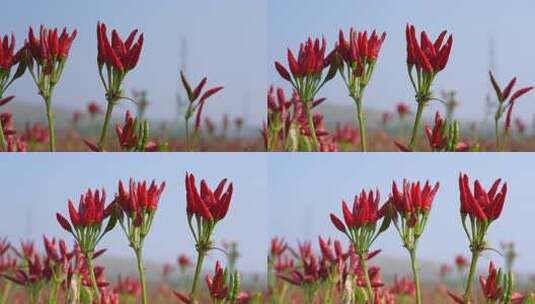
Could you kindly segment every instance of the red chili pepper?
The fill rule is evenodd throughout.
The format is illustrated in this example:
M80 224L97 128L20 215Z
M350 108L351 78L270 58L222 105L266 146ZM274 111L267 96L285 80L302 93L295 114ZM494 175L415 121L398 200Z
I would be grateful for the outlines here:
M493 301L498 300L502 298L504 294L504 290L500 287L498 279L498 272L492 260L489 264L488 273L487 277L480 276L480 283L483 294L486 300Z
M128 191L127 192L121 180L119 181L118 188L118 193L115 198L115 201L123 212L132 219L135 226L139 227L143 222L144 215L147 214L154 213L158 206L161 195L165 188L165 182L163 182L158 186L154 180L148 187L146 181L137 182L130 178Z
M498 189L502 179L497 179L493 184L488 192L483 188L480 182L477 179L474 184L474 192L472 193L469 184L469 177L465 174L461 173L459 177L460 200L461 204L461 214L466 215L466 214L479 220L484 220L495 221L501 214L507 193L507 183L503 184L500 191L498 193Z
M379 39L379 37L374 29L369 38L366 31L362 32L356 32L352 27L350 29L348 42L345 38L342 30L339 31L339 39L335 49L338 53L347 64L351 66L355 65L357 70L361 72L354 76L361 76L364 62L367 61L375 62L377 59L382 45L386 37L386 33L383 33Z
M25 48L29 50L28 54L30 57L29 59L34 61L43 68L43 73L47 75L52 73L56 62L63 61L67 59L72 44L77 35L77 31L75 30L69 35L65 27L62 32L58 37L58 28L48 29L41 25L39 31L39 38L35 37L34 31L32 27L29 28L28 37L25 43Z
M15 45L15 39L12 33L10 37L6 35L2 40L0 36L0 70L9 71L16 62L14 51Z
M187 204L186 211L189 216L195 215L199 216L205 220L210 221L215 220L216 222L224 218L228 212L232 197L233 191L233 186L231 182L225 190L226 179L223 179L218 185L214 193L203 179L201 182L201 192L199 193L196 187L194 174L186 173L186 196Z
M407 46L407 63L410 67L415 66L419 69L421 69L427 73L435 73L444 69L449 61L449 57L453 43L453 39L452 35L449 36L446 43L444 45L444 41L447 31L442 31L434 42L431 42L426 32L422 31L420 35L420 43L418 43L414 26L410 24L407 24L405 33Z
M111 37L111 45L107 36L105 23L97 22L97 38L98 60L99 64L104 64L121 72L129 71L135 68L139 60L144 40L143 34L139 35L138 40L134 43L136 35L138 34L138 30L133 30L129 35L125 43L116 30L112 30Z
M136 119L131 115L129 111L126 111L124 124L122 127L118 123L115 127L117 137L119 140L119 144L122 148L127 149L131 149L135 147L138 143L138 137L136 133L135 127Z
M399 214L407 219L411 220L415 219L418 213L427 213L430 211L434 197L440 186L438 181L433 187L427 180L422 189L420 182L409 182L405 180L403 182L403 188L400 192L395 180L392 185L392 191L390 199L390 203L392 204ZM414 225L414 223L409 222L409 226Z

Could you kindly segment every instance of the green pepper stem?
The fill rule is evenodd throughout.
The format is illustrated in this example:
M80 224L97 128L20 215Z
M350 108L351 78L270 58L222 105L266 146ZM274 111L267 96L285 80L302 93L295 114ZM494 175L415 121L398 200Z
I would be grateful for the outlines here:
M4 135L3 127L1 121L0 122L0 151L7 151L7 144Z
M409 249L409 251L411 262L411 266L413 274L413 279L415 283L416 291L416 302L417 304L421 304L422 302L422 296L420 279L419 274L419 267L416 255L416 248L415 246L411 249Z
M49 137L49 150L50 152L54 152L56 151L55 138L55 129L54 114L52 113L51 98L51 94L49 93L43 95L44 101L45 101L46 113L48 123Z
M412 152L414 149L416 144L418 133L419 128L422 117L423 111L427 102L426 100L422 99L417 99L418 104L417 111L415 119L412 130L411 140L410 141L409 148Z
M369 302L369 303L373 303L374 296L373 291L371 284L371 282L369 276L367 262L367 254L359 254L359 261L361 269L362 272L365 280L367 297Z
M100 293L98 289L98 286L95 275L94 270L92 259L93 252L85 252L84 255L86 259L87 266L89 273L92 287L95 298L97 303L100 303Z
M467 304L471 303L472 289L472 285L477 269L477 265L480 254L480 250L472 250L472 255L470 268L469 273L467 279L465 291L463 298L463 303Z
M103 125L97 146L98 146L99 150L104 150L107 133L113 110L115 104L115 100L109 99L108 102L105 116L104 120Z
M145 273L143 263L142 252L142 248L136 248L135 251L140 283L141 281L142 291L142 302L143 304L147 304L148 302L147 287Z
M305 106L308 124L310 134L312 138L313 146L313 150L314 152L318 152L320 150L315 128L313 119L312 110L312 101L308 102L305 102Z
M367 150L366 133L366 126L365 117L363 112L362 97L362 93L361 93L357 95L351 94L353 95L351 95L356 105L356 113L359 130L361 147L361 152L366 152Z
M202 250L198 250L198 252L195 271L192 285L190 295L190 297L193 302L194 303L198 302L197 297L197 290L200 274L201 276L202 266L203 262L206 255L206 251Z

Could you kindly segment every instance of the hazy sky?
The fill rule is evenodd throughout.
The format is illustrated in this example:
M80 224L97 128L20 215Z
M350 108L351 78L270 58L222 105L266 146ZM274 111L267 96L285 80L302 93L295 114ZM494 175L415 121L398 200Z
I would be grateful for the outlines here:
M72 239L68 233L61 229L55 218L55 212L67 213L67 199L73 199L77 203L80 195L88 188L105 187L110 199L115 192L119 178L126 182L130 177L149 180L166 181L167 187L161 198L160 204L150 233L146 240L145 251L146 258L161 262L174 262L178 253L186 253L194 257L194 244L187 225L185 206L184 176L186 171L193 172L199 180L204 177L212 186L225 177L234 183L234 195L228 216L217 225L214 239L220 248L222 240L237 240L242 256L238 263L243 271L265 272L265 255L267 251L266 184L266 162L263 154L206 154L107 154L98 155L73 153L57 155L45 154L5 155L0 163L0 171L4 173L0 179L0 183L3 195L0 219L0 238L6 236L16 245L19 239L29 237L36 240L42 249L42 234ZM100 248L108 248L109 256L132 257L132 253L122 230L118 227L104 238ZM220 251L212 251L208 263L215 263L216 258L225 261Z
M176 93L183 90L178 81L178 70L183 64L181 52L181 39L187 42L186 66L189 78L196 84L204 75L208 76L208 86L224 85L224 91L212 99L206 109L206 114L218 120L226 112L232 117L240 115L248 115L247 122L258 127L265 116L266 59L266 9L264 1L231 0L227 1L208 0L202 1L169 0L147 1L110 1L102 0L83 2L60 0L40 1L22 0L3 3L2 10L6 13L0 21L1 34L14 33L21 47L29 25L37 27L41 24L78 30L78 36L72 48L71 55L63 76L55 92L54 102L56 106L62 106L74 109L85 109L87 102L93 99L104 105L103 88L99 81L96 63L96 24L99 20L105 22L109 28L117 28L124 37L136 27L145 33L145 43L139 64L126 78L124 84L129 94L131 89L147 89L152 105L148 110L148 116L171 119L177 116ZM17 81L8 92L27 102L42 102L36 95L37 91L29 75L25 75L22 79ZM132 108L132 104L125 103L121 109Z
M312 239L317 249L317 235L330 236L342 239L343 235L334 228L329 219L329 213L341 214L341 199L352 202L354 195L360 192L362 188L368 189L378 187L382 195L383 203L388 195L393 180L400 182L404 179L424 181L428 179L433 182L440 181L441 187L434 201L432 211L427 226L419 244L418 252L420 257L431 261L452 263L455 255L460 253L469 256L468 242L460 222L459 209L458 175L460 171L466 172L473 179L478 178L486 188L497 178L501 177L508 182L509 192L501 218L492 224L488 233L488 239L493 248L499 248L499 241L512 241L516 243L519 257L516 266L524 271L535 271L535 266L532 253L535 249L533 231L528 223L535 212L533 185L535 174L526 164L533 163L533 154L395 154L387 153L373 154L276 154L271 155L268 163L269 171L269 205L270 215L269 224L270 234L284 236L290 243L295 244L296 240ZM385 256L408 257L396 231L393 227L378 238L373 248L382 249ZM490 258L501 263L503 259L495 253L485 252L480 266L487 264Z
M506 82L516 75L519 79L519 85L535 84L535 45L531 38L535 20L532 15L535 5L534 1L524 0L511 2L478 0L470 1L457 0L449 1L377 1L269 0L268 29L269 82L286 86L273 68L273 60L285 60L286 48L297 50L299 44L310 36L327 38L330 48L334 46L339 28L348 31L351 26L361 30L375 29L387 32L387 37L382 49L374 74L366 93L365 105L376 110L394 110L394 104L401 100L408 101L414 109L413 92L408 79L405 66L406 52L404 29L407 22L413 23L418 30L425 30L434 38L445 28L454 35L454 44L449 64L438 76L434 86L436 93L443 89L456 89L461 104L458 110L459 117L481 120L484 114L485 95L490 89L487 72L489 67L489 45L492 38L495 42L495 62L500 83ZM320 95L340 104L351 104L342 81L338 76L321 91ZM535 110L535 98L533 94L521 100L516 113L525 113L521 116L530 121ZM434 108L443 109L438 103Z

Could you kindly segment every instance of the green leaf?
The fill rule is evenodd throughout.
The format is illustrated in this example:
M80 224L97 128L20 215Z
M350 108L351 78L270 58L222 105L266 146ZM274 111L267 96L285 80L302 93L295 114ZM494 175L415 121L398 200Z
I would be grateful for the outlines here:
M377 231L377 235L378 235L385 231L390 227L392 221L392 217L394 216L390 215L394 212L391 212L391 208L387 208L389 209L388 214L385 215L383 219L382 223L378 232Z
M292 124L289 131L288 130L288 135L285 150L290 152L294 152L298 151L299 147L299 132L298 127Z
M340 61L337 55L335 55L332 62L331 63L327 74L324 80L323 79L323 83L325 83L331 80L335 77L338 70L339 62Z
M13 77L13 80L20 78L25 73L27 66L26 62L25 60L21 60Z
M446 123L448 135L448 144L447 151L450 152L455 151L455 149L458 143L460 135L459 129L459 125L458 121L454 121L450 124Z
M297 148L298 149L292 150L292 152L299 151L304 151L309 152L313 151L311 139L305 136L302 136L298 135L298 143ZM298 132L300 131L296 130L296 134L298 134Z
M102 236L104 235L113 229L116 225L119 217L122 219L123 213L117 210L113 210L115 211L111 214L106 227L103 233L102 232Z
M225 284L231 280L232 278L231 276L229 280L229 273L227 268L225 267L224 271L223 280L223 284Z
M355 303L362 303L362 304L366 303L366 293L363 288L356 288L355 293Z
M233 288L233 293L235 297L235 299L238 295L240 291L240 286L241 282L239 272L236 270L234 273L234 280L232 288Z
M147 120L144 120L142 125L141 127L139 140L138 145L138 150L143 152L148 141L149 135L149 124Z

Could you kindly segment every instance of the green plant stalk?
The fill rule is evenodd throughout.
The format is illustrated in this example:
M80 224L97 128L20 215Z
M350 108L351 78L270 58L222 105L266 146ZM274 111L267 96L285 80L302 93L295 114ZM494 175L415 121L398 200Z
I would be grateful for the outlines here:
M30 303L33 304L37 304L39 299L39 292L30 292Z
M69 303L78 303L80 298L81 288L81 280L80 276L73 276L71 282L67 288L66 293L66 302Z
M186 118L185 120L185 124L186 142L186 149L188 152L191 151L190 141L189 126L189 118Z
M100 150L102 150L105 148L105 144L107 133L113 110L115 103L116 100L112 99L108 99L108 102L105 116L99 140L97 145Z
M4 304L8 302L7 301L9 297L9 293L12 285L11 281L3 280L7 282L5 282L4 287L1 294L0 295L0 304Z
M275 287L276 279L273 275L273 263L271 254L269 254L267 260L268 267L267 269L267 273L268 287L270 291L274 291Z
M278 135L281 130L284 134L284 128L279 126L278 122L274 122L272 126L270 126L267 132L267 137L268 135L267 142L267 151L270 152L276 151L277 146L279 137ZM283 147L282 147L284 150L284 139L283 142Z
M193 130L193 134L189 134L191 133L190 128L190 120L194 113L197 107L196 107L190 102L187 109L184 117L185 121L186 149L187 152L191 152L196 150L196 142L198 133L196 128Z
M411 140L410 141L409 148L411 151L415 149L414 148L416 144L418 133L419 128L421 121L423 111L427 102L427 100L423 99L417 99L418 107L417 106L417 111L414 123L412 130Z
M58 293L60 285L59 283L53 282L52 287L50 290L50 292L48 302L50 304L56 304L57 302Z
M332 284L330 282L327 288L325 297L324 302L327 304L332 304L333 302L335 288L335 284Z
M359 128L361 147L361 152L365 152L367 151L366 130L366 124L364 115L363 111L362 98L362 92L357 95L353 94L351 96L353 99L356 105L356 110L357 120Z
M283 303L283 299L287 289L287 284L283 283L281 288L277 291L277 280L275 276L273 274L273 258L270 253L268 257L268 267L267 271L268 285L269 291L273 294L271 295L269 303L274 304Z
M142 291L142 302L143 304L147 304L148 302L147 288L146 281L145 273L143 264L142 255L142 247L135 249L135 251L140 283L141 281Z
M1 120L0 121L0 151L7 151L7 145L3 130L3 126ZM3 94L0 94L0 99L2 98ZM0 296L0 300L2 300L1 294ZM0 302L1 303L3 303L4 302Z
M37 304L40 302L42 286L38 286L34 284L33 284L28 287L26 287L26 290L29 295L30 301L31 304ZM39 284L41 283L36 283Z
M1 121L0 122L0 151L7 151L7 144L4 136L3 127Z
M3 131L3 126L0 120L0 151L7 151L7 145L5 137ZM4 92L0 91L0 100L3 96L3 93ZM2 300L1 294L0 296L0 300ZM7 89L7 88L8 87L4 88ZM2 303L1 301L0 303Z
M191 140L191 147L190 151L192 151L193 152L198 150L199 149L200 137L200 129L194 128Z
M409 251L411 262L411 266L413 274L413 278L415 283L416 291L416 302L417 304L421 304L422 302L422 296L420 279L419 274L419 268L416 255L416 245L411 249L409 249Z
M502 151L502 144L499 132L499 120L501 115L500 114L502 111L502 103L499 103L498 108L496 112L496 114L494 118L495 133L496 143L496 148L498 152Z
M274 130L269 130L269 136L267 141L268 143L267 150L268 152L272 152L275 151L276 144L278 140L277 139L277 132Z
M49 139L49 151L51 152L55 152L56 150L55 141L56 143L55 136L55 127L54 116L52 112L51 99L51 92L49 92L43 95L43 97L45 102L47 121L48 121Z
M504 129L502 141L501 140L502 145L501 152L505 151L506 146L509 141L509 129Z
M100 303L100 295L94 271L94 268L92 258L93 253L86 252L84 255L85 257L88 269L90 275L91 283L94 295L97 303Z
M201 276L202 266L203 262L206 255L206 251L202 250L198 250L198 254L196 264L194 276L190 294L191 299L194 303L197 302L196 296L197 298L197 290L200 274Z
M309 131L311 134L313 145L314 152L318 152L320 149L319 150L319 145L313 120L312 109L312 101L308 101L310 102L305 102L305 106L307 118L308 123Z
M285 282L282 286L281 291L278 296L278 301L273 302L275 303L284 303L284 301L288 288L288 286Z
M499 153L501 150L501 144L499 132L499 122L498 118L495 118L495 135L496 145L496 149Z
M373 303L374 296L372 287L368 272L368 268L366 258L367 260L367 254L366 256L363 254L359 254L359 261L361 268L361 270L363 273L366 285L366 291L367 297L371 304L372 303Z
M480 250L472 250L472 256L470 268L469 273L467 279L465 291L463 298L463 303L467 304L471 303L472 287L473 280L477 270L477 265L480 254Z
M314 300L315 294L314 290L311 288L304 287L304 300L305 304L312 304Z
M186 151L190 152L192 150L191 143L190 132L189 127L189 123L192 113L193 110L192 103L190 103L187 110L186 111L184 119L185 119L185 129Z

